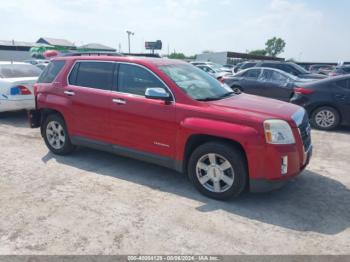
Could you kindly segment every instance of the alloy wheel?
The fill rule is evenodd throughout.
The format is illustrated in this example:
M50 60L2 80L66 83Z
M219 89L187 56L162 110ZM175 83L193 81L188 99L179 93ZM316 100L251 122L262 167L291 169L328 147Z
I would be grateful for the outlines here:
M323 128L327 128L331 127L335 124L336 118L335 114L329 110L322 110L316 114L315 117L315 121L317 125Z
M198 161L196 167L196 174L199 181L202 186L208 190L212 192L219 193L225 192L231 188L234 182L234 171L232 166L230 162L224 157L218 154L213 153L209 153L201 157Z
M52 121L48 123L46 130L46 136L49 143L54 149L58 150L63 148L66 140L66 135L64 129L62 125L56 121Z

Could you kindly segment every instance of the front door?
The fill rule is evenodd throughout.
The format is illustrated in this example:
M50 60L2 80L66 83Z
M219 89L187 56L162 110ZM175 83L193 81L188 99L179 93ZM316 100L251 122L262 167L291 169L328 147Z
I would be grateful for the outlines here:
M176 135L178 127L175 121L175 102L168 103L158 100L147 99L144 95L147 88L160 87L170 92L163 82L154 74L146 68L135 64L127 64L119 63L118 76L115 80L116 92L113 92L113 101L111 123L114 136L114 143L122 147L169 158L174 158L176 143Z

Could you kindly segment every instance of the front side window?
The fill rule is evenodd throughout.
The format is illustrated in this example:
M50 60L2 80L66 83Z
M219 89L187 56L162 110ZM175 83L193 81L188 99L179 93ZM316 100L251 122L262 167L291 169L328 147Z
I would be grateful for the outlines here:
M210 75L195 67L187 64L173 64L169 65L160 65L159 68L162 71L181 89L189 96L194 99L200 101L207 101L218 100L235 94L230 89L226 84L222 84Z
M147 88L161 88L168 90L161 81L155 76L147 70L139 66L132 65L128 64L120 64L119 68L118 81L118 91L120 92L144 96Z
M113 76L114 71L115 63L105 62L80 62L75 65L69 77L69 84L79 86L99 89L104 90L111 90L112 86Z
M38 83L52 83L56 77L63 67L65 63L65 61L52 61L44 70L40 76L38 80Z
M252 70L247 70L249 71L245 72L243 76L247 78L253 79L257 79L260 75L261 71L260 69L250 69Z
M10 78L29 77L37 77L41 74L42 70L37 67L30 64L1 64L0 67L0 77L3 78Z

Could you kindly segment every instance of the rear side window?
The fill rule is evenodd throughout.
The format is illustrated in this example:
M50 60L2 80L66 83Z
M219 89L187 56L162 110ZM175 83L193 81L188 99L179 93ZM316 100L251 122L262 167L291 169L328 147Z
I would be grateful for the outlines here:
M65 61L52 61L44 70L40 76L38 80L38 83L52 83L56 77L63 67L65 63Z
M122 64L119 66L118 85L118 91L125 93L133 94L137 95L144 96L147 88L157 87L166 88L160 80L147 70L141 67L127 64Z
M112 86L114 68L116 63L104 62L78 62L74 67L68 79L69 80L69 84L79 86L99 89L104 90L111 90Z

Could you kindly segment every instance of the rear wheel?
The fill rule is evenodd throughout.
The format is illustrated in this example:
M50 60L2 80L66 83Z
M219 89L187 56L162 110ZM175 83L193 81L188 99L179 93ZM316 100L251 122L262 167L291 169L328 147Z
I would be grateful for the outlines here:
M43 136L46 144L50 151L58 155L65 155L70 153L76 148L71 142L66 127L65 122L61 116L57 114L53 114L46 117L46 118L43 124Z
M322 130L332 130L338 127L340 123L340 117L338 112L334 108L326 106L318 108L317 109L313 111L311 118L311 124L314 128Z
M240 195L245 188L247 181L247 172L245 159L243 156L242 152L234 147L221 142L209 142L198 147L192 154L189 161L188 170L189 176L194 185L202 194L215 199L223 200Z
M238 94L242 93L242 88L239 86L233 86L231 87L234 93Z

